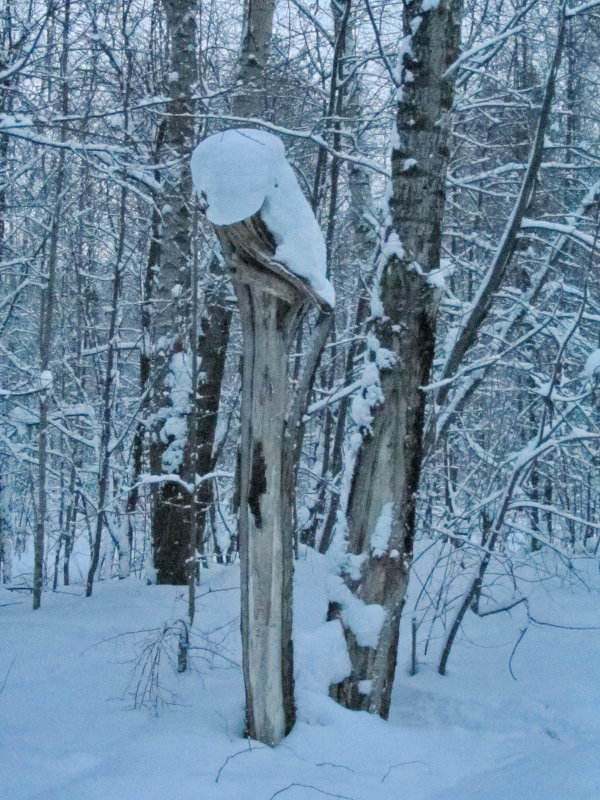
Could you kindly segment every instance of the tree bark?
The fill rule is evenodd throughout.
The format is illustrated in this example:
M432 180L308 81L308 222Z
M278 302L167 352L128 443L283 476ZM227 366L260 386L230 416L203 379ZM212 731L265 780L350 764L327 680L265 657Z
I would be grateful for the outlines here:
M266 91L266 80L265 75L272 34L273 18L276 0L244 0L244 22L238 63L239 67L236 91L233 96L232 111L234 115L245 117L261 116L265 109Z
M46 531L48 451L49 446L48 425L52 388L52 377L49 373L55 304L56 278L59 236L61 223L65 177L65 151L61 150L58 157L56 184L56 202L50 228L46 284L42 294L40 314L40 377L44 387L40 396L38 454L38 514L34 541L33 610L40 608L44 576L44 556ZM60 107L63 115L67 116L69 104L69 85L67 75L69 49L70 13L70 0L66 1L64 8L64 14L62 26L62 47L60 67L62 82ZM66 140L66 127L63 123L60 135L62 140Z
M390 228L379 280L379 296L373 304L375 319L369 338L369 348L363 402L370 404L371 421L363 421L363 436L354 464L346 517L349 554L363 557L359 576L353 569L343 576L347 588L364 604L381 606L381 626L375 647L358 640L344 616L344 602L331 604L330 616L341 614L352 664L351 676L331 689L334 697L347 706L388 716L396 661L400 616L407 586L415 528L416 494L420 474L425 397L420 387L428 381L432 365L435 340L436 290L427 275L439 266L445 177L448 158L448 114L453 100L453 77L442 77L456 57L459 45L461 0L444 0L435 8L423 12L417 3L405 6L405 43L401 94L397 114L397 143L392 153L392 195L390 201ZM387 523L383 545L371 537Z
M293 519L296 445L296 423L301 416L289 388L289 353L301 320L312 305L321 303L307 284L272 261L276 244L257 214L249 220L217 229L238 298L243 334L243 356L239 498L239 535L241 571L243 664L246 695L247 734L271 746L275 745L291 730L295 717L293 686L292 627Z
M178 164L165 178L164 203L162 207L162 234L160 244L160 267L152 295L155 322L152 361L155 397L152 405L156 413L150 450L151 473L177 472L186 478L188 451L178 459L164 456L172 442L172 436L165 429L165 419L181 414L187 429L190 414L181 407L174 410L172 388L164 384L174 359L179 354L189 352L189 328L192 222L190 203L192 195L191 178L185 162L194 142L194 128L192 90L197 80L196 35L196 0L163 0L170 42L170 100L167 111L169 115L162 147ZM177 483L166 481L153 489L152 540L157 583L187 584L190 528L190 500ZM186 451L187 433L180 431L182 451Z
M198 352L203 380L197 388L191 424L196 425L196 468L199 475L206 474L214 469L214 444L232 313L231 303L227 298L229 286L218 259L212 258L209 265L210 285L205 295L206 305L200 321ZM264 110L266 97L264 72L270 46L275 0L246 0L244 8L244 24L239 58L238 85L232 99L232 114L239 116L260 116ZM154 490L153 539L158 583L185 583L187 572L185 562L188 556L187 544L191 522L189 505L176 484L166 483ZM198 537L197 548L202 553L207 512L213 501L213 484L204 481L199 488L195 502ZM163 0L170 27L190 17L189 8L194 5L188 0L184 3ZM173 70L178 72L180 82L184 78L180 65L189 49L182 40L173 51ZM156 446L151 457L152 472L161 472L160 446ZM177 118L184 112L172 106L173 125L183 126L186 120ZM187 30L176 35L191 37L189 44L195 39L195 25L189 22ZM192 149L190 141L177 149L180 156ZM168 240L168 232L165 224L163 242ZM186 225L191 222L188 213Z

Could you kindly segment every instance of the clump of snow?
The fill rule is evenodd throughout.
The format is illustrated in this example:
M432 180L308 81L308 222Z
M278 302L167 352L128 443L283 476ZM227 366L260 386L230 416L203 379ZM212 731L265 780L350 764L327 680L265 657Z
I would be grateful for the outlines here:
M361 391L353 398L351 409L351 415L354 422L360 429L370 432L373 419L372 409L381 404L384 399L383 393L381 389L379 369L374 361L367 361L364 366L363 370Z
M53 373L49 370L42 370L39 377L40 383L40 388L44 389L48 389L52 387L53 381Z
M372 552L375 557L383 557L387 551L392 528L394 505L392 501L384 504L379 515L376 525L371 534L370 540L370 544Z
M446 291L446 284L445 277L443 269L434 270L427 275L427 281L428 285L435 289L442 291Z
M335 304L335 293L326 275L326 248L322 232L286 158L283 144L277 136L254 129L232 129L210 136L199 144L194 151L191 162L192 176L196 190L205 200L207 217L214 225L225 226L240 222L258 213L276 241L275 258L292 272L307 281L315 291L331 308Z
M385 241L382 245L382 255L389 259L393 257L396 257L401 260L406 255L397 232L395 230L391 230Z
M422 22L422 17L420 16L416 16L411 20L410 25L411 32L414 36L420 27L420 26Z
M330 575L328 579L328 595L330 601L338 604L341 608L341 618L343 623L354 635L359 646L376 649L378 642L379 636L385 620L385 610L380 604L367 604L351 592L340 576Z
M341 565L341 571L352 580L359 581L361 577L363 567L367 559L367 554L363 553L359 554L347 553L345 559Z
M157 416L164 421L160 434L161 441L168 445L162 455L162 467L165 472L177 472L182 463L187 434L187 416L191 410L190 399L192 391L192 373L191 354L183 352L178 352L173 354L169 365L169 369L164 382L167 389L171 405L160 410Z
M405 55L412 56L412 35L407 35L402 38L399 43L396 65L394 72L394 77L399 85L403 82L404 63ZM401 102L401 96L397 99ZM398 87L400 91L402 87Z
M600 367L600 349L597 349L590 354L587 359L583 369L583 376L589 378L593 377L593 376L597 371Z
M381 345L378 338L373 332L369 332L366 338L368 351L372 354L371 358L375 363L379 370L391 369L396 363L396 354L391 350L382 346Z
M380 376L381 371L390 369L397 363L396 355L392 350L382 347L376 335L371 331L367 336L367 348L361 381L361 389L353 399L351 407L351 415L354 422L361 430L369 432L373 421L372 409L384 402Z

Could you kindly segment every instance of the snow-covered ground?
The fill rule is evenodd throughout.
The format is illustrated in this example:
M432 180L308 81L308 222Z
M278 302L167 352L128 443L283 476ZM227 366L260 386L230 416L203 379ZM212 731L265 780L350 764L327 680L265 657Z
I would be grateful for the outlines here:
M327 675L341 668L336 623L324 623L326 560L306 552L298 563L296 579L296 640L298 723L285 742L274 750L243 739L243 691L239 660L237 568L214 566L202 572L192 653L194 670L179 676L167 659L186 609L184 592L179 588L148 586L136 579L99 584L88 601L79 586L44 596L42 610L31 612L29 595L0 589L0 795L11 800L265 800L311 800L329 796L371 800L600 800L600 630L576 630L536 625L529 628L512 659L513 679L507 665L525 618L524 606L480 620L471 614L452 655L447 677L438 676L432 664L421 664L416 677L407 672L408 637L404 635L390 722L340 708L326 696ZM529 605L536 619L561 625L600 626L599 595L582 584L549 580L532 586ZM160 655L160 678L143 707L134 709L136 695L148 690L150 656ZM162 648L154 646L165 626L174 632Z

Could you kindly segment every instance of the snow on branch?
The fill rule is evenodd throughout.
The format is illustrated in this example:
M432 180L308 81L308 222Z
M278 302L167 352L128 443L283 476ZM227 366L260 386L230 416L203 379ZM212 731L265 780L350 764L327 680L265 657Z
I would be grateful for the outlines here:
M197 193L204 200L206 216L213 225L224 227L246 220L258 213L276 243L275 260L309 284L318 296L332 309L335 303L334 289L327 278L326 249L323 235L310 206L302 192L292 168L286 159L283 144L277 136L255 129L231 129L207 138L195 148L191 162L192 176Z
M155 475L151 474L141 474L137 483L130 487L126 487L126 491L146 485L170 483L176 483L183 489L190 494L202 484L208 481L223 478L234 478L233 473L222 471L213 471L200 476L197 474L195 483L188 482L183 479L176 473Z
M570 7L566 7L565 12L565 17L570 18L584 12L600 6L600 0L589 0L589 2L585 2L577 6L569 8Z
M476 55L487 50L491 47L496 45L510 37L522 33L525 28L524 24L508 29L497 35L491 37L475 45L462 53L446 70L441 77L446 78L450 75L464 63L470 60Z

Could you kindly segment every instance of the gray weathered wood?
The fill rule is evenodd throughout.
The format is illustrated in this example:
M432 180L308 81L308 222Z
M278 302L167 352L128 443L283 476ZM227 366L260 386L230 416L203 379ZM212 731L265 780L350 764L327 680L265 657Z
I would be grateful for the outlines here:
M299 415L290 393L288 368L290 350L302 317L316 304L325 314L329 309L307 283L273 260L274 241L257 214L250 219L217 230L238 298L243 334L243 359L239 499L239 540L241 567L243 663L246 694L247 734L269 745L276 745L292 727L295 717L293 686L292 627L293 518L296 445L295 424ZM322 335L318 340L320 347L325 339ZM311 366L313 373L317 363L314 359Z

